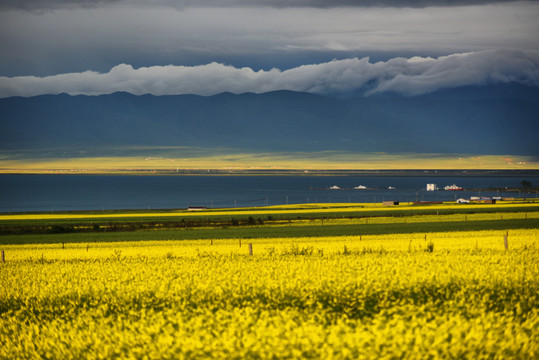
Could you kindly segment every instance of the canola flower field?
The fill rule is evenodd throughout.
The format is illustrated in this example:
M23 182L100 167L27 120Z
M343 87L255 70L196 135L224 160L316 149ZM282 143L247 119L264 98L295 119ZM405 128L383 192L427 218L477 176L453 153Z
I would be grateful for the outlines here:
M444 231L335 236L311 236L130 241L131 232L113 234L125 237L124 241L69 242L67 237L79 234L63 234L63 243L6 244L0 247L5 253L5 262L0 264L0 359L108 359L112 358L155 359L323 359L437 359L539 359L539 260L537 212L526 212L528 228L467 231ZM362 226L359 219L332 219L334 227L349 222ZM491 219L485 214L474 214L467 220L479 222ZM395 218L394 221L413 223L417 216ZM298 220L290 225L299 228L314 221ZM381 217L370 220L390 225L391 218ZM502 216L522 218L521 212ZM447 215L449 224L458 215Z

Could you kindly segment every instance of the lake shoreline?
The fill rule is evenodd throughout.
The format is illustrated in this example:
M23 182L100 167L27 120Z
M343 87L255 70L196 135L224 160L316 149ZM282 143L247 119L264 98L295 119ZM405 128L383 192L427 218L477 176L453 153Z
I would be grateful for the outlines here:
M0 172L0 175L110 175L120 176L124 175L143 176L187 176L191 175L200 176L307 176L385 176L389 177L394 176L404 176L417 177L421 176L438 177L476 177L480 176L491 177L539 177L539 169L507 170L494 169L490 170L451 169L435 170L430 169L420 170L306 170L299 169L295 170L257 169L234 170L222 169L171 169L169 170L130 170L84 171L66 170L48 171Z

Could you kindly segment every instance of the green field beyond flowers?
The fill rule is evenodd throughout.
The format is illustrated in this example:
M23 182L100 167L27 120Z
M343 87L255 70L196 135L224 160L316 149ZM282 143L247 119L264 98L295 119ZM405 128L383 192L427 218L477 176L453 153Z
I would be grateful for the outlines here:
M108 359L112 358L155 359L400 359L539 359L539 204L520 204L463 206L450 205L393 207L355 205L318 208L298 207L208 211L200 213L173 212L166 216L155 213L96 214L0 215L0 245L5 261L0 264L0 359ZM144 216L146 226L137 226ZM61 228L69 231L51 233Z

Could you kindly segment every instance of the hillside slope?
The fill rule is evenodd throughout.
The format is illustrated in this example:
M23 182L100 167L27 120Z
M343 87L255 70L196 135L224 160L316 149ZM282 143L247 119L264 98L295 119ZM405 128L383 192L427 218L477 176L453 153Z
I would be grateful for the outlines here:
M228 147L254 151L304 151L341 150L361 152L420 153L459 153L539 155L537 136L539 132L539 89L516 85L460 88L414 97L392 95L338 99L304 93L281 91L258 94L249 93L237 95L226 93L208 97L189 95L165 96L137 96L125 93L96 96L47 95L27 98L17 97L0 99L0 150L17 150L63 148L104 148L128 146L196 146L209 148Z

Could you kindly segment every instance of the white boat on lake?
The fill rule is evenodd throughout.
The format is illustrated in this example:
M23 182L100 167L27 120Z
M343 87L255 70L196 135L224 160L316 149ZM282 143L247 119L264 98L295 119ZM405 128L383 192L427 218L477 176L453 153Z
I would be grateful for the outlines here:
M359 185L355 187L353 188L355 189L357 189L362 190L367 189L367 187L363 185Z

